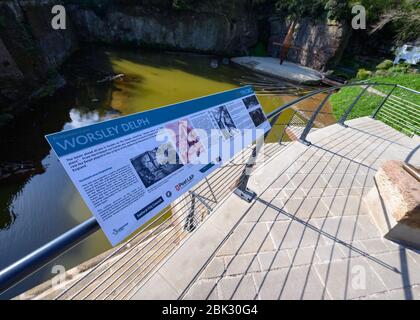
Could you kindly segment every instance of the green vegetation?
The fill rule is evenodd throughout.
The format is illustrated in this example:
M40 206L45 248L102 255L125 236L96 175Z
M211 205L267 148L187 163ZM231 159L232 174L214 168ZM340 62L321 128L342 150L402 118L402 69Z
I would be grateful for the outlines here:
M271 3L275 4L278 10L285 12L294 17L301 17L305 16L317 19L322 19L327 18L331 20L344 21L349 21L352 19L351 8L358 4L363 5L366 9L367 20L370 26L368 33L373 33L381 29L386 25L390 25L397 41L402 42L416 40L418 36L418 31L420 28L420 7L417 0L395 0L391 1L379 0L314 0L310 1L306 0L252 0L255 5L263 3Z
M402 0L391 2L380 10L378 16L375 20L375 24L370 32L371 34L381 29L387 25L392 25L392 27L396 33L396 40L400 43L415 40L418 38L418 30L420 30L420 6L418 0Z
M377 65L376 69L379 70L387 70L391 68L392 66L393 68L393 61L387 59L385 60L381 63Z
M372 76L372 72L363 68L362 68L360 69L359 70L357 74L356 77L357 80L365 80Z
M389 60L384 60L375 67L376 71L371 70L368 72L369 76L363 80L370 82L385 83L398 84L415 90L420 92L420 79L418 67L414 67L406 63L402 63L395 65ZM414 95L411 100L415 99L420 104L418 100L418 96ZM398 96L401 94L398 89L394 94ZM362 72L359 70L358 74Z
M286 11L291 14L295 15L295 17L299 16L300 17L304 16L317 17L322 16L323 13L325 13L325 9L326 1L324 0L315 0L311 1L303 0L279 0L276 5L278 10L282 10Z
M5 28L6 26L6 18L4 16L0 15L0 30Z
M266 47L261 41L257 43L257 44L253 49L252 47L250 54L253 56L267 56L267 52Z
M405 74L402 74L386 76L374 76L369 79L369 82L388 83L396 83L402 86L404 86L413 89L417 91L420 91L420 77L418 74L414 73L409 73Z
M172 0L172 8L178 10L188 10L193 8L191 3L190 2L192 1L178 0Z
M371 71L364 69L360 69L355 80L363 80L369 83L383 83L396 84L416 90L420 92L420 77L417 69L413 68L409 65L404 63L395 66L386 59L376 67L376 72ZM380 104L383 99L383 95L388 93L393 87L384 85L385 86L378 85L373 88L383 93L381 97L380 93L366 92L358 102L349 116L348 119L356 118L371 115ZM363 89L361 86L353 86L344 88L332 95L330 101L334 115L337 121ZM397 87L394 91L392 95L402 98L420 105L420 96Z
M330 99L330 103L332 107L333 113L336 119L339 120L346 110L356 98L363 89L361 86L356 86L354 87L346 87L342 89L337 93L332 95ZM365 92L364 96L360 99L348 118L349 120L355 118L371 115L383 99L379 95L373 94L369 92Z
M6 124L15 118L14 117L14 116L8 113L1 111L0 112L0 127Z

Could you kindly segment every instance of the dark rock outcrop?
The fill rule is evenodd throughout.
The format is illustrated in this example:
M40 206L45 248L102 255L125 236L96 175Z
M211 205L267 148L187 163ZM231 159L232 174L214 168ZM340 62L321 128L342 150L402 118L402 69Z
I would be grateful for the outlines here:
M342 24L337 22L322 21L318 21L308 18L304 18L298 21L298 25L295 31L294 36L293 45L290 49L288 55L288 60L319 70L325 70L336 65L340 59L351 33L349 28L346 24ZM273 56L279 56L280 47L273 45L273 42L282 43L287 33L287 25L286 18L282 17L274 17L269 19L270 23L271 29L268 47L268 52Z
M13 0L0 2L0 107L3 111L35 94L40 92L42 85L53 86L64 83L56 74L56 70L63 62L77 47L77 39L70 24L66 30L54 30L51 26L52 13L51 9L56 1L22 1Z
M23 108L30 97L40 96L53 92L56 87L63 84L63 80L57 73L57 68L76 50L79 39L86 42L101 43L116 45L127 45L222 54L242 54L257 42L258 33L250 2L241 0L227 1L204 1L182 0L186 7L173 9L173 2L168 0L140 0L136 1L126 0L121 1L105 0L94 2L71 0L64 2L67 13L67 28L63 30L54 30L51 26L52 14L51 9L58 2L50 0L37 1L31 0L8 0L0 2L0 123L12 118L12 114L18 113L18 109Z
M10 119L9 109L15 113L19 106L24 106L29 97L40 96L50 93L65 81L57 74L57 69L78 46L78 41L186 51L227 55L239 55L248 54L250 48L257 44L262 25L268 26L260 41L266 42L269 33L269 52L276 56L277 49L273 48L272 41L282 42L286 33L285 18L273 18L269 6L264 7L263 14L247 0L182 0L174 2L173 0L100 0L96 1L68 0L63 2L67 11L67 28L63 30L54 30L51 26L52 14L51 9L58 2L51 0L8 0L0 2L0 123L5 119ZM349 33L344 25L319 22L306 18L301 20L295 34L294 48L290 50L288 59L310 67L322 70L334 65L340 57Z
M128 45L221 54L230 55L246 53L249 47L255 45L258 39L258 32L250 1L237 0L225 1L203 0L205 1L196 1L186 8L177 10L170 6L171 1L159 1L153 5L147 6L140 4L144 1L138 1L139 4L124 5L120 4L111 4L99 11L94 7L83 7L76 5L70 6L70 15L76 26L81 40L88 42L98 42L116 45Z

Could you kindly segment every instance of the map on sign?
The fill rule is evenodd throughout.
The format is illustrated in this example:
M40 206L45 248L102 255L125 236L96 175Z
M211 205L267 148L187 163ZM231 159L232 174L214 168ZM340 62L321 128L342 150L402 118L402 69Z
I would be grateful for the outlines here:
M89 208L97 220L112 245L119 243L204 178L268 131L270 127L259 102L251 87L243 87L228 91L172 105L109 120L84 127L47 135L46 138Z

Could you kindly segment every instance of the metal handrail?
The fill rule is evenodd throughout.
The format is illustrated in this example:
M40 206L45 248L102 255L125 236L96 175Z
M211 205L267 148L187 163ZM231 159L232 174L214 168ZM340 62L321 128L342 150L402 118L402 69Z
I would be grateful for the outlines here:
M416 94L420 94L420 92L415 90L414 89L403 86L397 84L397 87L411 92Z
M351 104L345 112L340 118L338 122L339 125L345 126L344 122L346 121L347 117L348 117L355 106L365 93L371 86L370 84L369 84L365 86L365 87L359 94L356 98Z
M306 145L310 145L310 142L306 140L306 138L313 126L314 122L321 110L327 102L330 97L332 93L332 91L329 91L325 97L314 112L313 113L301 135L299 139L299 141L305 144Z
M388 83L360 81L360 82L354 82L343 85L326 88L313 91L282 106L274 110L267 115L267 119L270 120L271 127L273 128L282 112L290 108L299 103L319 94L327 94L315 110L309 120L302 132L298 140L302 143L308 146L311 144L306 138L312 128L315 120L334 91L337 91L345 87L359 86L363 86L364 88L361 92L353 101L340 118L338 123L346 128L345 121L358 102L369 88L377 86L390 86L392 88L388 94L384 94L384 98L371 116L374 119L396 88L400 88L416 94L420 94L418 91L400 85ZM250 177L251 171L255 164L258 153L258 144L254 149L252 154L243 173L245 179L242 182L234 192L243 199L251 203L256 196L256 193L249 189L248 189L247 185ZM264 136L264 138L268 136L268 131ZM284 131L283 130L282 136L283 138Z
M327 93L327 92L340 90L342 88L346 87L357 86L370 85L371 87L376 86L393 86L396 84L372 82L374 83L362 82L355 82L351 83L348 83L344 85L331 87L324 89L320 89L310 92L310 93L291 101L287 103L267 114L267 118L270 119L278 114L291 107L307 99L319 94L323 93ZM415 93L420 93L412 89L409 90ZM398 87L406 89L405 87L399 86Z
M397 85L394 85L390 91L388 93L383 99L374 112L371 117L374 118L375 118L378 113L382 107L383 107L385 103L389 98L395 90L397 87Z
M93 217L75 227L53 240L7 267L0 271L0 294L5 292L52 261L80 243L85 239L100 229L99 225L94 217ZM400 88L416 94L420 94L420 92L400 85L385 83L354 82L339 86L316 90L283 105L269 113L266 118L270 120L273 128L280 115L283 111L290 108L299 103L319 94L327 93L327 97L322 101L305 127L300 140L306 142L306 136L309 132L317 115L332 93L345 87L358 86L365 86L365 90L352 103L349 108L353 109L363 94L369 87L382 86L392 86L393 88L375 112L373 116L378 113L395 88ZM247 162L241 181L238 185L238 189L250 193L246 186L249 179L249 168L255 165L255 160L258 154L259 149L255 147L251 155L252 162ZM344 117L340 118L340 123L344 123L351 110L347 109ZM268 131L263 138L267 137Z
M1 294L41 268L75 246L100 229L100 227L97 221L94 217L89 218L89 219L73 228L24 257L4 269L0 271L0 292Z

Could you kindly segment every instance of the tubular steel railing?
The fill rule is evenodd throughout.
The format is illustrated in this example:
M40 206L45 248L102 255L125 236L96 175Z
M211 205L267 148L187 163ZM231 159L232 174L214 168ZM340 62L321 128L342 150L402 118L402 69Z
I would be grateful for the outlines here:
M358 82L337 87L333 87L317 90L296 99L281 106L267 115L272 127L262 140L244 150L231 161L213 173L146 224L136 235L107 253L86 272L74 278L62 288L50 288L50 294L44 293L44 297L56 299L123 299L131 297L135 288L154 271L157 266L196 229L217 206L233 191L249 203L257 195L246 187L252 171L256 164L259 155L270 157L274 155L291 141L296 140L309 145L308 134L324 123L338 123L346 127L345 122L357 108L359 104L372 105L374 110L371 116L410 136L418 135L420 122L420 92L398 85L393 84ZM84 222L11 265L0 272L0 294L6 291L81 242L100 228L94 217ZM338 91L350 87L360 87L361 91L350 101L337 122L328 101ZM316 121L321 117L324 121Z

